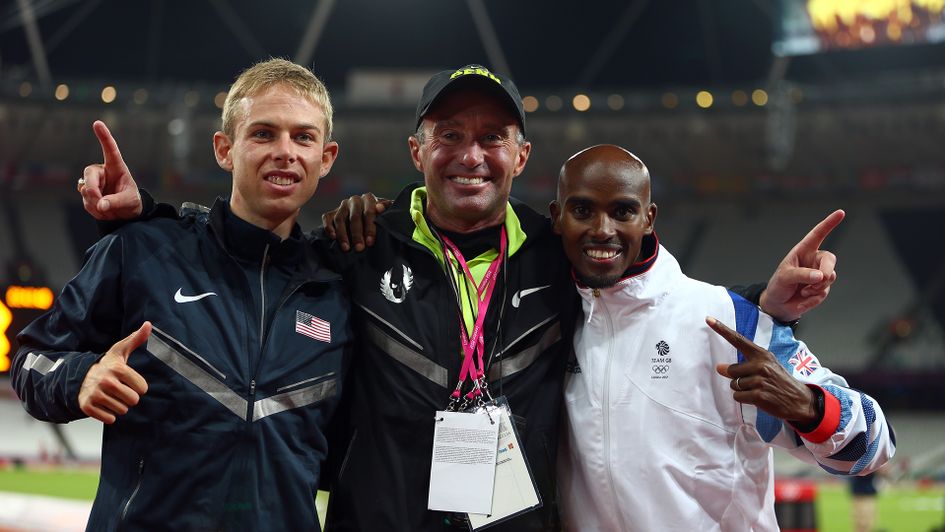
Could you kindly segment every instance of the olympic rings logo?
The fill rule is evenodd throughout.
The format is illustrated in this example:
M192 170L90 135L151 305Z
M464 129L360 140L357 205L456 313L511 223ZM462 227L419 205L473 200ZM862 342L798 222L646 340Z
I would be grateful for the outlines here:
M653 365L652 368L653 373L656 374L660 375L668 373L670 366L668 365Z

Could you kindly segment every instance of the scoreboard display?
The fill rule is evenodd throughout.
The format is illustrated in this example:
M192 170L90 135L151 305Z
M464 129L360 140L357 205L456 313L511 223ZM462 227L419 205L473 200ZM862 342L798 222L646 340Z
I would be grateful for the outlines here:
M780 0L780 26L772 48L775 55L782 56L804 55L837 50L847 50L883 46L945 42L945 3L941 0Z
M0 287L0 292L3 296L0 300L0 373L7 373L10 369L11 360L17 347L15 340L20 331L52 306L54 299L54 293L49 287L37 286L6 285Z

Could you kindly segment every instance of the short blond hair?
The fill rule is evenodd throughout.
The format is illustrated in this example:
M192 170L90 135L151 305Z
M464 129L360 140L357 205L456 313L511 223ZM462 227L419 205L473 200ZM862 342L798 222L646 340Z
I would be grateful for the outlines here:
M236 124L241 117L241 107L238 103L244 98L252 96L263 90L278 84L284 84L296 90L301 96L306 97L320 106L325 116L324 142L331 140L333 125L333 109L327 88L310 69L281 58L273 58L255 64L241 73L230 88L223 107L222 118L222 128L224 133L232 139L235 132Z

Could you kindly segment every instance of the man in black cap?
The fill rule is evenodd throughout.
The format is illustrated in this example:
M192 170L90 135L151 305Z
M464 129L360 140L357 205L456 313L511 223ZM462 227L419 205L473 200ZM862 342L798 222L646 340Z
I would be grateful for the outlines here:
M465 341L480 345L483 379L495 397L506 396L543 506L498 525L507 530L541 530L557 527L554 478L558 421L567 342L562 341L562 294L571 294L567 263L545 217L509 196L513 179L523 171L532 145L525 139L525 121L520 96L512 81L477 64L458 69L440 72L427 83L417 109L416 133L407 140L414 165L424 176L424 183L407 186L377 221L376 237L368 252L336 255L355 302L354 321L363 342L354 363L347 399L350 439L329 502L328 530L438 530L447 527L467 528L464 515L427 510L434 436L434 413L449 406L454 388L464 395L477 388L477 379L461 379Z
M481 66L471 65L435 74L426 85L417 108L416 133L408 139L410 154L425 183L408 185L376 220L376 233L369 233L367 253L332 253L335 270L342 272L354 303L352 322L359 345L352 364L339 417L341 436L330 449L339 463L331 488L326 530L437 530L469 527L465 514L428 510L435 412L491 396L506 397L540 503L520 503L523 512L495 526L493 530L544 530L558 528L554 472L563 381L573 317L565 314L576 308L568 263L546 217L509 196L513 179L523 171L532 147L525 137L525 119L520 96L512 81ZM103 190L88 185L83 193L87 211L99 218L110 217L98 208ZM127 190L108 199L114 206L133 202L138 189L126 181L110 183L109 187ZM467 487L468 478L455 478L456 485ZM341 235L343 231L327 226L328 233ZM130 212L142 212L139 202Z

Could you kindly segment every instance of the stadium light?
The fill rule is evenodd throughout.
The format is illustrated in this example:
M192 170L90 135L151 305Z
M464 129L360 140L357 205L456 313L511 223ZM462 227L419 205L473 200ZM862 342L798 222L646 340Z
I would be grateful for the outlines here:
M525 111L530 113L536 111L539 106L539 102L537 98L533 96L525 96L523 99L523 107Z
M114 86L105 86L101 92L101 98L104 103L108 104L114 102L117 96L117 91Z
M768 101L768 94L762 89L755 89L752 93L752 100L754 104L760 107L766 105Z
M703 90L698 92L696 96L696 102L698 106L704 109L709 108L713 105L714 99L711 93Z
M590 108L591 104L590 98L585 94L578 94L573 97L572 101L572 105L574 109L580 112L585 112Z
M65 84L60 84L56 87L54 95L58 101L63 101L67 99L70 93L69 86Z

